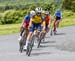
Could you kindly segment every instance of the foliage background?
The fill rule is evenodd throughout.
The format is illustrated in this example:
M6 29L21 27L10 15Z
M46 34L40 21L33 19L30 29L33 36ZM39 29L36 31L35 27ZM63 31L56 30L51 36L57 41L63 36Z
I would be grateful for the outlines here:
M63 19L61 23L60 22L60 27L69 26L74 26L75 24L75 0L0 0L0 35L7 34L15 33L20 31L21 23L25 15L31 10L35 10L35 7L40 6L44 9L42 10L47 10L51 12L49 13L53 16L56 9L59 8L62 10Z
M70 11L71 12L65 15L65 16L69 15L68 16L71 14L72 16L74 11L75 13L75 0L0 0L0 24L6 24L17 23L21 23L23 19L23 18L29 11L33 9L34 11L35 7L40 6L45 10L49 10L51 14L54 14L54 12L56 9L57 8L61 8L62 10L66 10L65 9Z

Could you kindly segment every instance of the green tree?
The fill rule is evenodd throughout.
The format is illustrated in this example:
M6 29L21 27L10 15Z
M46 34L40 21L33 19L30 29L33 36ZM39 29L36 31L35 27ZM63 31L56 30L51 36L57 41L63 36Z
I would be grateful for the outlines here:
M63 4L63 8L75 11L75 0L64 0Z

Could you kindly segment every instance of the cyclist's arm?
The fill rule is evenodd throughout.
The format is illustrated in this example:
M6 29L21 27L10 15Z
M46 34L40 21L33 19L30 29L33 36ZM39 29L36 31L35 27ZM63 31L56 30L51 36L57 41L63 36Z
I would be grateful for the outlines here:
M43 29L41 30L45 30L45 26L46 24L44 19L43 24Z
M29 24L29 29L32 25L32 19L31 17Z

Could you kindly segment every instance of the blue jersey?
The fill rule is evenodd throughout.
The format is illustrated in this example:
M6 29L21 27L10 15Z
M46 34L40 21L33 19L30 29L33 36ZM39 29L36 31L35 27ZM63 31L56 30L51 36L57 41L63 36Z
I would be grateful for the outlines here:
M56 10L55 15L56 16L62 18L62 14L60 10Z
M30 22L30 14L27 14L24 18L24 22Z

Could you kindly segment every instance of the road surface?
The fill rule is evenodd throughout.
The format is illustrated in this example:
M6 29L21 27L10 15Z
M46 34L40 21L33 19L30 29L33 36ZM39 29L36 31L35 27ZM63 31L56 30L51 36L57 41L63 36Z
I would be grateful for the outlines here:
M36 44L34 47L30 57L26 56L25 53L26 52L20 53L19 50L19 46L18 42L20 42L16 39L18 39L18 35L20 34L6 35L4 35L0 36L0 61L75 61L75 26L71 26L69 27L65 27L58 29L57 35L53 36L50 36L49 33L47 35L44 42L42 44L41 42L41 47L40 48L36 48Z

